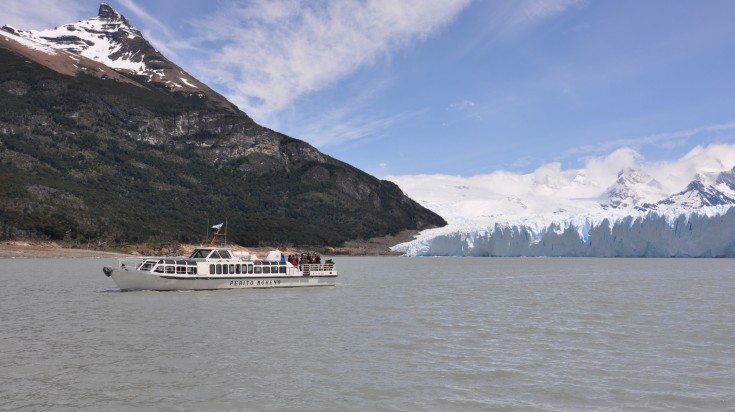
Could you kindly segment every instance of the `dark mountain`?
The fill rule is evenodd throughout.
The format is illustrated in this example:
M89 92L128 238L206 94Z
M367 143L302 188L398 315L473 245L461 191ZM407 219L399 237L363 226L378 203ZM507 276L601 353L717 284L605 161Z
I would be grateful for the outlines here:
M338 245L347 240L394 234L405 229L420 229L447 224L441 217L415 203L392 182L382 181L322 153L308 144L260 126L222 97L160 55L115 11L103 4L97 18L62 27L74 38L61 39L44 32L22 32L9 28L0 31L0 151L0 238L37 238L78 242L201 241L207 225L229 219L228 240L242 244ZM97 46L82 31L86 27L102 40L121 47L100 61L85 56L79 45ZM111 66L124 66L136 61L143 63L134 70ZM93 30L118 33L107 36ZM145 71L155 70L157 77Z

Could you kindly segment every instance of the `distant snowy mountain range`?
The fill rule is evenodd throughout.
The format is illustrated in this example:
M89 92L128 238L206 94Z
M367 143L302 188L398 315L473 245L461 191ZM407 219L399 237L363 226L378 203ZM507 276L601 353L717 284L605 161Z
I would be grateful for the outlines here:
M547 165L533 173L524 175L502 172L468 178L452 176L412 176L390 177L411 197L448 220L449 226L424 231L413 241L394 246L394 250L409 255L507 256L735 256L735 191L735 146L713 145L707 148L698 147L676 162L645 165L638 154L630 149L620 149L607 158L590 161L585 169L562 171L558 165Z

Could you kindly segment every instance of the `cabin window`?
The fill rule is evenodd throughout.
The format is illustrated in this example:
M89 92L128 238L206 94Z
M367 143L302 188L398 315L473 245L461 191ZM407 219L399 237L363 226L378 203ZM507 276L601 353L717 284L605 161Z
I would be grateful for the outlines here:
M222 274L222 266L221 264L217 264L216 267L216 274Z
M210 274L214 274L215 272L215 266L214 264L210 264L209 271Z
M230 253L226 250L220 250L219 252L221 257L224 259L230 259L231 257Z
M283 266L279 267L279 273L284 274L286 273L286 266Z
M270 266L263 266L263 273L266 274L270 274Z
M197 273L197 268L195 267L188 267L187 270L187 274L188 274L192 275Z
M163 266L159 266L155 268L154 272L159 273L163 273L164 271Z
M241 265L235 265L235 270L236 274L241 274Z
M234 274L235 272L235 266L234 264L230 264L229 267L230 274Z
M186 272L186 267L182 266L177 266L176 269L176 273L179 274L185 274Z
M206 258L208 253L209 253L209 250L203 249L198 249L200 250L196 250L191 256L191 258Z
M169 274L173 274L174 272L174 266L166 266L165 271Z
M215 259L220 259L221 257L217 250L214 250L209 257Z
M261 274L262 272L262 266L254 266L254 273L257 274Z
M247 270L248 274L252 274L253 272L253 267L255 266L251 265L247 265Z

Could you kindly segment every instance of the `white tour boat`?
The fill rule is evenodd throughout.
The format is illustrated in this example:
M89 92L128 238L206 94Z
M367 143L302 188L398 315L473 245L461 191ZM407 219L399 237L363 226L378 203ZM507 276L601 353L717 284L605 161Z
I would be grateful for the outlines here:
M234 251L230 248L213 246L219 233L219 229L209 246L195 249L189 257L135 257L118 259L118 267L104 267L103 272L115 282L122 291L147 290L168 291L177 290L202 290L315 286L333 286L336 282L337 272L332 261L328 259L325 263L309 261L305 259L288 261L279 250L271 251L263 261L253 254Z
M324 263L307 263L295 264L287 261L280 251L271 251L264 261L251 254L234 252L229 248L220 247L205 247L196 249L189 257L150 257L120 258L117 267L104 267L103 272L115 282L122 291L145 290L169 291L174 290L198 290L318 286L333 286L336 282L337 272L333 263L329 259Z

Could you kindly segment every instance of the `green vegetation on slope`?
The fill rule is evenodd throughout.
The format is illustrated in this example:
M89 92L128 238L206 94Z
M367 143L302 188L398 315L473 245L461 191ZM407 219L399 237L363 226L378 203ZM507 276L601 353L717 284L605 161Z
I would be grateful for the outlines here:
M294 245L337 245L347 240L371 237L446 224L441 218L407 198L395 184L379 180L332 158L300 155L316 151L304 143L258 126L246 114L214 106L201 96L170 93L160 88L148 88L87 76L70 77L58 74L0 47L0 231L0 239L35 238L85 243L101 241L116 243L177 240L183 242L201 241L205 224L228 218L230 240L245 245L273 244Z

